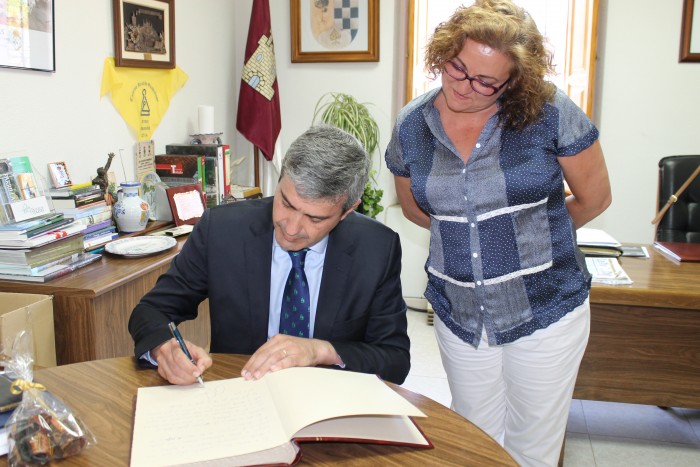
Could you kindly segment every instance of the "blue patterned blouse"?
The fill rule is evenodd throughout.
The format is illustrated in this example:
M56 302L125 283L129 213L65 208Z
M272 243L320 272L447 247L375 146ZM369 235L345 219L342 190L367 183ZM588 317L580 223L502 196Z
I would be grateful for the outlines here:
M438 111L433 104L439 92L439 88L416 98L400 111L385 158L389 169L395 176L410 177L412 192L420 207L431 216L430 254L425 266L429 278L425 295L442 321L462 340L477 348L484 325L490 345L506 344L550 325L585 301L590 287L590 278L582 255L576 246L575 229L565 205L562 170L556 157L576 155L592 145L598 137L598 131L585 114L562 92L558 91L553 101L545 105L543 117L521 132L500 128L498 112L488 120L466 165L444 131Z

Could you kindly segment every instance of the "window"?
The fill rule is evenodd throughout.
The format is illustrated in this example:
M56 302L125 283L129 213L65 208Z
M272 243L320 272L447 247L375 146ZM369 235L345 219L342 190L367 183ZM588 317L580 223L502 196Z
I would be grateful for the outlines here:
M513 0L531 14L542 34L546 36L552 49L556 75L549 78L591 117L592 110L595 63L598 0ZM423 51L427 41L437 25L448 18L459 5L470 5L474 1L454 0L429 1L427 0L410 0L408 14L408 69L406 87L406 101L440 85L440 80L431 80L425 73Z

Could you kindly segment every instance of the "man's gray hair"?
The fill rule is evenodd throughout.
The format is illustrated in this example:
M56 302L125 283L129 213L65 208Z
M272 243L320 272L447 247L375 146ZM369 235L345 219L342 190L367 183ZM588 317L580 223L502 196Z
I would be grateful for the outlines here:
M316 125L307 130L291 144L282 162L281 176L287 176L294 185L300 197L308 199L323 199L335 202L343 200L343 213L351 208L355 202L361 198L369 176L370 158L360 142L352 135L335 127L327 125Z

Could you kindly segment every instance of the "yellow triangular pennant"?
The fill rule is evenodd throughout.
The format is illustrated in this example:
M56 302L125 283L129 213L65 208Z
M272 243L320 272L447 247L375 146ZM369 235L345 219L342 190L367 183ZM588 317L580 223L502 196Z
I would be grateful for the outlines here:
M178 67L172 70L141 68L119 67L115 66L114 58L108 57L104 63L100 97L110 93L112 102L128 125L136 132L138 141L146 141L150 139L167 111L171 100L176 93L188 81L188 76Z

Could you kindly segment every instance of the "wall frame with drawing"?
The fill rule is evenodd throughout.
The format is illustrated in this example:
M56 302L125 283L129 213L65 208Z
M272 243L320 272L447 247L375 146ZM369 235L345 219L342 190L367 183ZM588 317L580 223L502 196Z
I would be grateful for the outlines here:
M56 72L55 54L54 0L35 0L31 2L16 2L0 1L0 67L27 69L39 71Z
M700 62L700 3L696 4L695 0L684 0L682 22L681 37L680 62Z
M315 62L379 62L379 0L290 0L291 38L291 59L292 63Z
M115 49L115 65L123 67L162 68L171 69L175 68L175 21L174 0L113 0L114 39Z

